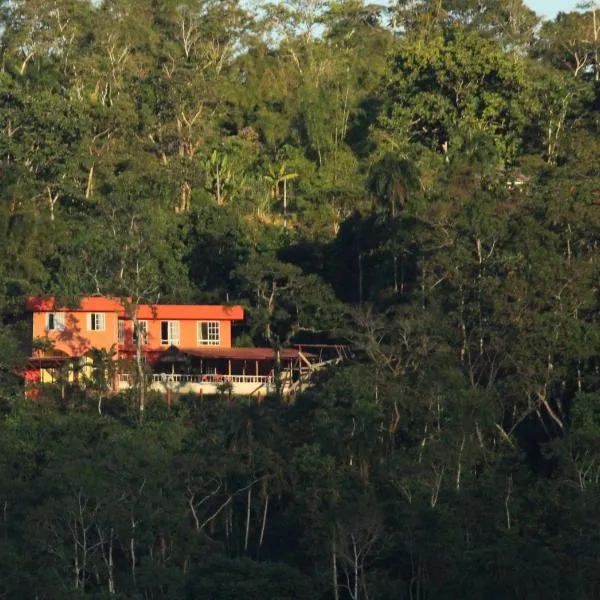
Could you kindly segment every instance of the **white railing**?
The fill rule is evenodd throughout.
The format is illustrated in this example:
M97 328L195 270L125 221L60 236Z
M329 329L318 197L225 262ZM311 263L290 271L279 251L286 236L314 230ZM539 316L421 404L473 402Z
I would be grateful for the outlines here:
M227 382L234 383L271 383L272 378L268 376L256 375L232 375L210 374L195 375L183 374L173 374L163 373L152 375L153 382L166 383L201 383L218 384Z
M268 384L273 383L273 377L261 375L232 375L210 374L195 375L185 374L174 374L165 373L161 374L152 374L152 381L158 383L199 383L218 384L226 382L237 383L247 383ZM132 383L134 379L133 374L121 373L118 380L124 383Z
M187 384L185 383L212 384L216 385L228 382L232 383L271 384L274 382L273 377L261 375L232 375L210 374L177 374L164 373L160 374L152 374L152 383L170 383ZM121 373L118 380L123 383L132 384L135 379L133 375L128 373Z

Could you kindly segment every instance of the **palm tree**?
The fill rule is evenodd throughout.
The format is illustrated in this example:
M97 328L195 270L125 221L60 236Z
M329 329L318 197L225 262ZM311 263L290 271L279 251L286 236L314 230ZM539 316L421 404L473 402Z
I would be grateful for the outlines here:
M113 344L109 350L94 348L90 350L89 355L92 360L92 375L88 379L90 387L98 396L98 412L102 415L102 403L103 399L111 390L118 370L116 346Z
M396 218L398 209L402 209L408 200L410 194L420 187L419 173L416 166L412 160L388 153L371 167L368 179L368 188L389 211L392 221ZM398 254L395 245L392 252L393 268L393 292L398 293Z
M280 185L283 184L283 211L284 227L287 227L287 182L298 177L298 173L286 173L286 166L283 162L276 172L272 165L269 165L268 172L264 177L272 186L272 192L273 198L278 199L280 195Z
M397 206L401 209L407 202L409 194L420 187L420 181L418 171L413 161L409 159L399 157L391 153L387 153L371 167L368 179L368 188L381 202L389 208L392 218L396 218Z

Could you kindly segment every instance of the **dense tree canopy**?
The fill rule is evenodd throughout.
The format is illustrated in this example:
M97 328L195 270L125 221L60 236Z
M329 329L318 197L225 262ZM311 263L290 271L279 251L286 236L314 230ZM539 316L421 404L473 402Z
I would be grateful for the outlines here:
M599 367L600 117L599 77L600 13L594 4L543 22L519 0L401 0L382 5L355 0L279 0L264 4L228 0L0 0L0 596L8 598L281 599L366 600L371 599L598 598L600 419ZM35 404L25 399L18 371L25 358L23 297L30 294L114 295L138 301L244 303L248 319L236 335L240 344L337 343L349 347L347 361L320 375L295 401L182 397L170 407L149 393L142 422L128 394L106 397L106 383L99 375L86 390L48 388Z

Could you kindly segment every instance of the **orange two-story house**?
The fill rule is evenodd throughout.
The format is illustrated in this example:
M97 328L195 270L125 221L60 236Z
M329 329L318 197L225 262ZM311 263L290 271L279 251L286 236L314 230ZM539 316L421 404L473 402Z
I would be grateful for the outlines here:
M127 315L127 310L120 300L109 298L93 297L83 298L74 306L58 306L54 298L38 298L32 297L27 299L26 309L32 313L32 339L37 340L46 340L53 345L52 354L73 357L82 357L91 349L116 350L120 353L132 352L135 348L133 320ZM144 352L160 351L172 346L191 348L206 346L231 347L232 343L231 325L233 321L243 320L244 312L242 306L204 305L138 305L137 310L138 329L143 338Z
M203 389L208 393L214 392L217 384L227 381L253 393L272 383L275 359L272 348L232 348L232 324L245 318L242 306L206 305L139 305L136 311L137 329L131 316L132 307L116 298L86 297L70 305L59 304L54 298L29 297L26 302L26 309L31 313L32 343L31 361L24 377L31 382L49 383L55 381L58 375L73 380L75 369L69 367L76 365L80 371L90 365L92 350L103 350L119 363L121 370L115 383L115 391L129 387L133 381L132 373L126 371L127 359L133 359L137 350L137 335L141 336L141 346L145 361L153 368L153 382L163 392L165 381L184 385L184 391ZM308 363L307 357L294 348L280 351L279 358L286 366L292 379L292 363L303 360Z

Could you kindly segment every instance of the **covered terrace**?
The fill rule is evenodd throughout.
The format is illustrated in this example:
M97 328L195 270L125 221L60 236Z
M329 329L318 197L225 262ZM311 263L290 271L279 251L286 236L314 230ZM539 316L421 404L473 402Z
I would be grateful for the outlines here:
M178 348L173 346L157 356L153 362L152 389L165 392L169 390L179 393L215 393L224 384L231 383L231 393L245 395L270 393L275 388L276 382L275 373L278 360L280 367L281 382L284 392L298 387L309 371L315 358L313 354L290 348L280 349L278 358L277 351L271 348L227 348L213 347L191 348ZM130 378L126 375L121 375L122 387L127 387Z

